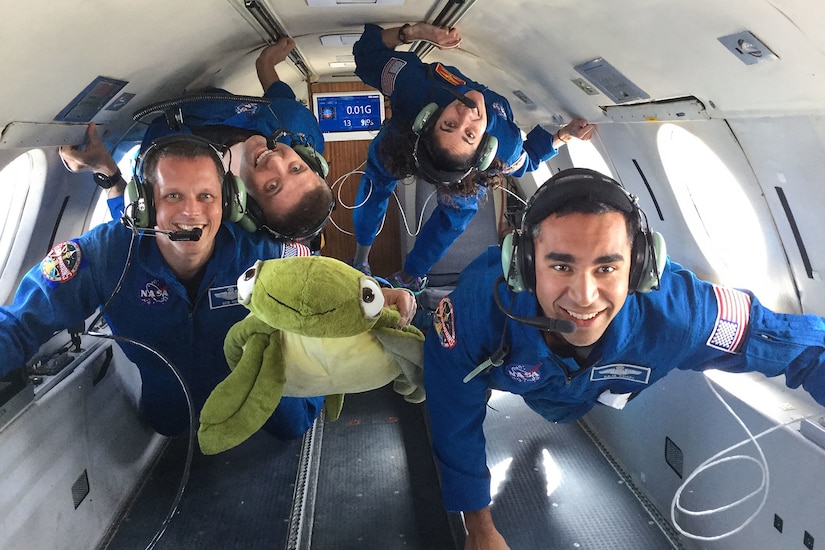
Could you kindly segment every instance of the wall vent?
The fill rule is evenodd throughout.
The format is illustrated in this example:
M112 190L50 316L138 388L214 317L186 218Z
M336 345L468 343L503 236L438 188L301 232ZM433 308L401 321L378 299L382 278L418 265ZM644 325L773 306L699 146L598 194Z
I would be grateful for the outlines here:
M71 489L74 506L76 510L90 492L89 480L87 472L85 469L83 472L73 484Z
M683 476L684 459L682 450L668 437L666 437L665 444L665 459L667 463L674 471L681 480Z

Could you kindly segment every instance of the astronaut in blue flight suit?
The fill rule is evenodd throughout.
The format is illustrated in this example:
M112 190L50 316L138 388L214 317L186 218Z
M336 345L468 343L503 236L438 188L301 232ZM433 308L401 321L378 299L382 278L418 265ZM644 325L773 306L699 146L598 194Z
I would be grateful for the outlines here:
M313 114L297 99L291 88L279 78L275 66L286 59L295 44L291 38L284 37L262 50L255 62L257 74L269 104L252 101L247 96L235 96L223 90L214 90L193 102L200 94L190 94L183 103L169 108L167 113L153 119L144 135L141 151L157 138L176 133L193 133L228 148L227 158L230 170L240 177L253 200L250 205L260 207L259 226L274 235L302 241L315 238L326 224L334 204L331 190L325 180L326 161L323 157L324 141L319 125ZM107 190L110 211L116 220L123 212L122 192L125 184L116 164L97 134L94 123L89 124L86 147L61 147L60 153L67 167L73 171L93 171L97 184Z
M363 82L380 90L391 101L392 117L370 144L365 171L360 183L353 216L357 244L353 265L369 272L368 255L387 209L390 197L399 179L413 174L437 186L437 207L418 235L401 271L390 278L397 285L419 290L426 284L424 277L466 228L490 185L495 185L501 175L521 176L555 155L559 146L574 138L589 140L594 126L577 118L553 135L539 125L532 129L524 141L506 98L465 76L456 68L439 63L425 64L412 52L396 52L395 47L423 39L441 48L457 47L461 40L456 29L446 29L423 23L386 29L369 23L353 48L357 74Z
M491 498L483 428L489 388L521 395L528 406L551 422L575 421L599 403L620 408L632 397L674 369L699 370L713 368L736 372L757 371L769 376L784 374L789 387L801 386L820 403L825 405L825 319L816 316L779 314L765 308L751 292L722 287L699 279L689 271L666 258L662 237L649 229L634 199L615 181L591 170L575 169L560 172L538 189L528 204L520 231L478 257L460 276L456 290L440 302L425 341L425 379L435 457L441 473L444 504L450 511L463 511L468 532L467 548L503 549L508 547L493 523L488 506Z
M0 309L0 375L19 368L57 331L79 324L106 303L104 316L114 335L136 340L160 352L177 368L190 389L195 411L199 411L209 394L230 372L223 353L223 341L229 328L249 313L237 300L236 278L260 258L277 258L309 252L303 245L284 245L259 233L250 234L233 223L221 223L227 215L222 188L224 169L217 150L201 139L183 136L156 148L145 158L145 184L153 194L153 221L137 236L131 261L119 291L115 290L127 263L133 237L132 231L119 221L102 224L78 238L58 244L24 276L11 305ZM153 428L163 435L178 435L190 425L185 395L171 368L152 352L121 339L120 344L126 356L138 366L142 382L140 411ZM282 401L264 428L281 439L299 437L311 426L323 403L323 397L306 399L292 398ZM198 241L174 241L161 232L190 232L198 228L202 233Z

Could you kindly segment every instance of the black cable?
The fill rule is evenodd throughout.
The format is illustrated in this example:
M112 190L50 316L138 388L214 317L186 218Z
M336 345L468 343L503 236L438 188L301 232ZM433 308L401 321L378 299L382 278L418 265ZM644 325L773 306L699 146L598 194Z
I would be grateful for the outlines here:
M187 453L184 468L179 486L170 508L158 529L144 550L150 550L154 548L165 532L172 518L177 511L189 478L193 458L196 432L195 423L196 414L190 390L181 373L160 351L147 344L129 337L98 332L93 330L95 326L102 318L105 312L121 289L126 276L131 266L133 253L136 247L136 238L139 230L132 223L126 223L127 227L132 231L125 265L120 277L111 295L100 309L99 313L92 322L89 329L83 333L89 336L108 339L120 342L126 342L141 348L155 355L172 371L181 387L187 404L189 423ZM124 217L125 221L130 218Z

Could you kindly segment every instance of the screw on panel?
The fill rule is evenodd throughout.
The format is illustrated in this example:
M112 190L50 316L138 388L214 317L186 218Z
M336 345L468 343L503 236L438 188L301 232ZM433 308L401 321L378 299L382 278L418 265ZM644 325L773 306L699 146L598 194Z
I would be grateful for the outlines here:
M814 546L814 538L809 532L805 531L803 541L803 543L809 550L813 550Z

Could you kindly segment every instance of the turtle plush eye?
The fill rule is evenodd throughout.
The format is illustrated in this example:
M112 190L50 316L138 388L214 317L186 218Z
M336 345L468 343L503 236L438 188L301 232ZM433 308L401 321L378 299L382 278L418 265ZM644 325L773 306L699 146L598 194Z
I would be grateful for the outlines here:
M243 305L247 305L250 303L255 281L256 281L260 266L260 260L256 264L249 268L239 277L237 282L238 298L238 302Z
M378 284L373 279L366 277L362 277L360 281L360 288L361 306L366 318L374 318L379 315L384 305L384 297Z

